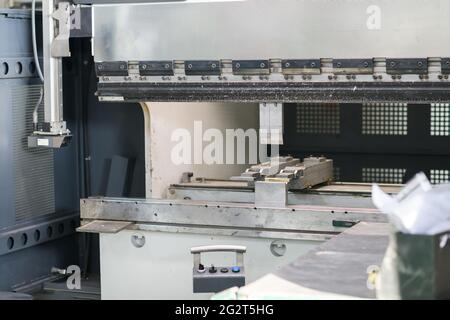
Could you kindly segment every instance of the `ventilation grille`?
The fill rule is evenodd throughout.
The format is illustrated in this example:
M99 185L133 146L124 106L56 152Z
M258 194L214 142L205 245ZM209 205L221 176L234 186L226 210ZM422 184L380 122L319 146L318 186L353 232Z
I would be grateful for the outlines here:
M407 104L363 104L362 111L362 133L366 135L408 135L408 109Z
M27 146L27 138L32 132L32 115L35 105L38 100L40 91L40 86L23 86L12 88L11 96L12 96L13 131L12 142L13 148L15 192L15 210L16 222L20 222L31 219L35 217L52 213L55 211L54 190L54 166L53 151L45 149L29 149ZM40 106L40 117L42 120L43 108Z
M431 136L450 136L450 104L431 104L431 122L430 126L431 130Z
M406 169L392 168L362 168L362 176L363 182L370 183L386 183L399 184L403 183L403 178L406 172Z
M338 104L320 104L309 103L305 104L297 104L297 133L304 134L340 134L340 108Z
M450 170L431 170L430 173L430 180L432 184L437 184L448 183L450 180Z

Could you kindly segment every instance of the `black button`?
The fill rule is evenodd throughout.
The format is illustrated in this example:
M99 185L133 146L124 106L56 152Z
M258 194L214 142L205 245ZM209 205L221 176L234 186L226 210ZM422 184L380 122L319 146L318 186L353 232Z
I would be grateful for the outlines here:
M213 266L212 265L209 269L209 273L216 273L217 272L217 268L216 268Z

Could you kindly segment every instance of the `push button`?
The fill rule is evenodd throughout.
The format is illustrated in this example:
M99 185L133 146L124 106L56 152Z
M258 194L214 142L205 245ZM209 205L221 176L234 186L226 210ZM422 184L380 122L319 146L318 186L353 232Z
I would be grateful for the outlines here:
M233 267L231 268L233 269L231 269L233 273L239 273L241 269L239 268L241 267L235 266Z
M217 273L217 268L212 265L209 269L209 273Z
M205 273L206 269L205 269L204 265L200 264L197 271L199 273Z
M221 268L220 272L221 270L221 273L228 273L229 269L228 271L228 268Z

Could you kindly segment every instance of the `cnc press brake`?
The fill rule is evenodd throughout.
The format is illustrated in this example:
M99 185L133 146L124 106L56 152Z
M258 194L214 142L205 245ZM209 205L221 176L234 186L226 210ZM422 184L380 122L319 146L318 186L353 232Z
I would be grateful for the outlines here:
M94 63L96 100L106 104L120 104L125 111L128 105L138 103L142 109L145 153L145 198L106 197L100 196L82 198L80 202L81 226L77 231L99 234L102 298L208 298L214 292L248 283L274 270L359 222L386 222L387 218L375 209L370 198L371 182L382 182L384 190L395 194L407 178L419 171L449 176L446 159L411 161L406 168L395 163L387 169L384 154L401 153L404 160L419 155L447 156L448 130L433 135L430 131L436 117L447 117L442 124L448 127L450 82L449 2L444 0L282 0L185 0L173 1L75 0L71 2L43 0L43 47L45 119L27 140L31 148L59 147L70 143L73 134L63 119L63 98L70 94L63 85L65 74L62 70L62 59L75 59L78 52L71 52L72 39L81 37L88 38ZM194 136L197 129L196 122L202 122L203 130L215 129L223 133L228 129L259 129L259 146L273 150L269 158L256 163L223 164L198 162L177 164L170 160L174 144L170 137L175 130L184 128ZM376 154L371 163L364 163L359 151Z

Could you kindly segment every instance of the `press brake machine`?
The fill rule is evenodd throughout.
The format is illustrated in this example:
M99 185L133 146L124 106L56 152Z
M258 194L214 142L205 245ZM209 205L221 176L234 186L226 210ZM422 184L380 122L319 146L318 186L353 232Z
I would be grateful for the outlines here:
M275 0L169 1L75 0L71 3L45 0L43 4L44 32L45 96L46 124L31 139L30 144L56 146L69 135L62 118L60 60L70 54L68 39L88 24L92 25L92 49L98 81L96 94L102 102L142 103L146 121L147 199L89 198L81 200L82 231L100 233L102 298L134 297L143 298L184 298L209 296L195 293L208 291L208 281L198 286L195 270L193 283L191 248L194 255L212 251L231 251L241 255L246 249L245 276L247 281L257 278L360 221L387 221L373 207L370 200L370 185L358 184L332 183L332 161L317 155L302 160L284 155L276 158L278 169L270 172L270 164L257 164L227 179L195 179L187 172L165 182L163 197L152 186L160 171L177 169L167 162L163 167L155 161L150 127L155 121L164 122L170 119L152 115L152 105L176 102L178 106L186 105L185 112L172 117L189 117L187 109L194 104L242 104L233 111L257 105L260 127L268 131L262 144L271 145L283 144L283 103L350 103L401 106L407 103L450 103L450 44L448 40L450 2L443 0L429 1L417 0L375 1ZM221 254L203 263L203 267L212 264L229 264ZM205 273L213 278L221 274L210 267ZM398 185L384 185L385 190L395 194ZM77 29L74 21L83 22Z

